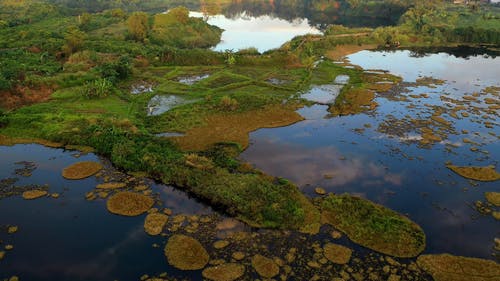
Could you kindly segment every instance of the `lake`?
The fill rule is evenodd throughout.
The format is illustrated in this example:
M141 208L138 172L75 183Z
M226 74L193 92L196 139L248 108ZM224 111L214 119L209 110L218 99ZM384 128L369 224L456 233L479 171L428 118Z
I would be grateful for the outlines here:
M220 43L212 49L218 51L232 50L235 51L250 48L255 48L261 53L268 50L278 48L283 44L298 35L313 34L321 34L321 31L309 24L307 19L301 18L294 19L292 22L272 16L266 15L255 17L244 13L228 19L225 15L217 15L209 16L207 21L209 24L217 26L224 29ZM200 12L191 12L189 16L200 17L205 16Z

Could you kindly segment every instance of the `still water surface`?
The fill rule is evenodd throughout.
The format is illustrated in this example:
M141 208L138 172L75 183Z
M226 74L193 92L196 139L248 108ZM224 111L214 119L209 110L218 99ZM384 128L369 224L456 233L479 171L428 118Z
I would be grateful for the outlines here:
M500 86L500 59L479 55L460 58L444 53L430 54L423 56L407 51L383 52L362 51L348 57L351 63L367 69L386 70L403 78L405 87L389 95L380 96L376 100L379 106L375 111L359 115L328 118L327 105L315 105L298 110L307 120L287 127L271 129L261 129L251 134L251 145L240 157L267 173L289 179L299 185L305 193L314 196L314 188L320 186L331 192L357 194L389 207L408 216L422 226L427 235L427 252L432 253L446 252L459 255L492 258L495 237L499 235L499 222L490 216L481 216L472 205L477 200L484 201L484 191L500 191L499 182L472 182L448 170L445 166L446 160L458 165L500 166L499 112L476 116L452 118L448 110L456 105L443 101L442 97L459 100L465 96L482 92L488 86ZM421 137L417 129L408 125L392 132L381 129L380 124L397 124L393 120L416 119L428 120L436 110L445 112L441 116L452 124L443 130L448 132L446 138L428 148L418 144ZM431 77L444 80L442 85L419 85L413 82L422 77ZM471 151L471 146L462 142L466 137L478 143L479 151ZM486 107L479 97L470 107ZM426 98L413 98L418 94L425 94ZM485 127L485 121L494 125L490 128ZM481 97L494 97L483 93Z
M321 34L321 31L309 24L307 19L299 18L289 21L268 15L264 15L256 17L244 13L234 17L229 18L224 15L217 15L209 16L207 21L209 24L217 26L224 29L220 43L212 49L218 51L232 50L235 51L252 47L256 48L260 53L271 49L278 48L284 43L299 35L312 34ZM199 12L191 12L189 16L200 17L205 16Z

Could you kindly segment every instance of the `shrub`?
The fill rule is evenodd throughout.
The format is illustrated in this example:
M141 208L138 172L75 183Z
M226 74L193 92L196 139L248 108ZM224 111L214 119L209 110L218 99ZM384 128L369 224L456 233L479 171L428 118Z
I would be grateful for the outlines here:
M237 110L239 105L237 100L232 98L228 96L223 96L220 101L219 106L222 110L231 111Z
M113 89L113 85L109 80L105 79L100 79L88 82L84 85L82 89L82 93L85 97L90 99L95 98L99 98L107 96Z

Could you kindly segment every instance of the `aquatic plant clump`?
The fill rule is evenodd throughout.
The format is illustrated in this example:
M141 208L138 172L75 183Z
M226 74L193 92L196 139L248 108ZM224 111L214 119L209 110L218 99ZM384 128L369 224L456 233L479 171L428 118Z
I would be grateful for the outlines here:
M244 275L245 271L245 266L239 264L233 263L228 263L226 264L218 265L213 267L209 267L203 270L202 274L204 278L215 281L230 281L237 280Z
M31 200L46 196L48 194L47 191L43 190L30 190L22 193L22 197L26 200Z
M205 267L209 261L209 257L208 253L198 240L184 235L173 235L168 241L164 251L168 261L168 263L177 268L183 270L199 270Z
M475 258L470 258L458 256L454 256L447 254L442 254L440 255L423 255L418 258L417 261L418 266L430 274L431 274L435 281L466 281L475 280L480 281L499 280L500 272L500 264L490 260L486 260Z
M259 275L265 278L272 278L277 275L279 274L279 268L277 264L271 259L265 257L261 255L255 255L252 259L251 264L252 262L252 265Z
M162 231L166 224L168 220L168 216L164 214L158 213L152 213L147 215L144 224L144 228L146 233L150 235L159 235Z
M322 223L330 224L346 234L352 241L366 247L382 253L398 257L412 257L416 256L424 250L426 242L423 230L416 224L409 219L385 207L361 198L344 194L342 195L330 195L321 201Z
M344 246L331 243L327 243L323 248L324 252L324 256L330 261L336 264L346 264L348 263L350 259L352 254L352 250Z
M108 198L107 204L107 208L110 212L118 215L129 216L137 216L142 214L149 210L154 204L154 200L151 198L144 195L138 193L128 192L120 192Z
M488 202L498 207L500 207L500 192L485 192L485 197Z
M463 177L479 181L493 181L500 180L500 174L496 171L494 166L479 167L475 166L464 166L464 167L452 165L447 165L447 168L458 174Z
M98 189L118 189L126 187L126 185L125 183L115 182L112 182L108 183L99 184L95 187Z
M83 179L91 176L95 174L100 171L103 167L100 163L94 162L78 162L68 167L63 170L62 175L64 178L74 180Z

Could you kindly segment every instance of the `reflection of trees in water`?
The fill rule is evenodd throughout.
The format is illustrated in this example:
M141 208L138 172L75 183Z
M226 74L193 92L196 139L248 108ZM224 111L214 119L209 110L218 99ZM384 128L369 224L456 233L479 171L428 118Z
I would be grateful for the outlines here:
M435 54L439 52L444 52L450 55L452 55L458 58L468 59L471 57L481 55L487 58L495 58L500 55L500 51L490 48L484 47L478 46L480 47L458 46L460 47L427 47L415 48L411 49L410 57L420 58L428 56Z
M265 15L276 17L292 22L302 18L307 18L311 24L321 29L325 27L329 24L342 24L348 26L382 26L395 24L399 18L406 10L406 6L398 2L373 2L369 5L365 3L356 3L355 7L352 7L348 0L341 0L337 1L327 0L314 0L308 1L286 0L252 0L235 2L225 5L215 3L212 1L203 0L201 10L214 10L214 6L217 6L217 12L221 11L226 17L234 19L239 18L243 15L253 17L257 17Z

